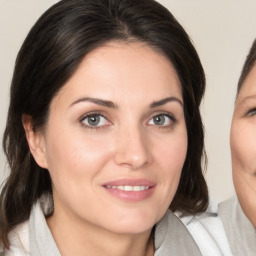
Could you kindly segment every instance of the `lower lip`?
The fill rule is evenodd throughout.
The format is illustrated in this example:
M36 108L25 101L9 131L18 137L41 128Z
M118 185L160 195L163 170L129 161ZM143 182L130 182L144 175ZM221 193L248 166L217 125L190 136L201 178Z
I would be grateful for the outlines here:
M150 187L146 190L138 191L125 191L117 189L110 188L104 187L105 190L113 196L125 201L132 202L137 202L145 200L150 197L151 197L155 189L155 187Z

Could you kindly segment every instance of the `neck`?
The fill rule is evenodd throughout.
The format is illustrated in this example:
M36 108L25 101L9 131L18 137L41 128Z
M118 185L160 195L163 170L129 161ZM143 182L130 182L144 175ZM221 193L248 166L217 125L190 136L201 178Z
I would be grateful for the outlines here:
M73 255L80 256L91 255L100 256L98 255L113 256L126 256L130 255L143 256L154 256L154 239L151 230L138 234L119 234L111 232L107 230L84 221L72 221L72 218L63 212L60 214L54 214L46 220L62 256Z

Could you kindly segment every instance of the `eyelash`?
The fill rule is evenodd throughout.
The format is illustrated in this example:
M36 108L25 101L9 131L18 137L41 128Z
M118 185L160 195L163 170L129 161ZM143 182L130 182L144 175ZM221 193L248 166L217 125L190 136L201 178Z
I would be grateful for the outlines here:
M249 110L246 115L249 116L255 116L256 114L256 108L253 108Z
M167 112L163 112L159 113L152 115L149 121L150 121L154 118L162 116L168 117L170 120L170 124L166 125L153 125L151 126L156 126L157 128L164 129L172 128L175 123L177 123L177 119L171 114Z
M92 113L88 113L80 118L79 121L83 127L88 129L95 130L105 128L105 127L110 125L110 124L98 126L88 125L83 122L87 119L85 118L96 117L103 117L106 121L106 122L110 123L106 117L102 113L98 112L90 112Z
M92 113L88 113L80 118L79 121L83 127L87 128L92 130L103 129L111 124L105 115L104 115L100 112L90 112ZM152 115L147 123L148 123L154 118L162 116L169 118L170 122L170 124L166 125L149 124L149 126L154 126L161 129L166 129L171 128L176 122L177 124L177 119L171 114L167 112L162 112ZM85 124L85 120L91 117L102 117L110 124L104 125L96 126Z

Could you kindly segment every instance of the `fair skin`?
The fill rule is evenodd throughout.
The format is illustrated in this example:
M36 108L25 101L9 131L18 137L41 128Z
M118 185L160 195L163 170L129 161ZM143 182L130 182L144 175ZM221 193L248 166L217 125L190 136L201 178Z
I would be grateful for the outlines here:
M256 176L256 132L255 134L256 128L256 66L254 66L245 80L241 88L236 101L231 130L231 143L232 163L234 184L240 204L244 212L251 222L256 227Z
M31 151L39 166L49 169L52 181L54 205L54 213L47 221L55 240L62 255L99 255L124 256L133 255L142 256L154 254L153 238L151 234L152 228L165 214L176 192L187 151L187 135L183 107L183 100L180 82L176 73L168 59L145 44L137 43L112 42L96 49L86 56L75 73L51 102L49 119L43 132L32 132L30 118L24 116L23 121Z

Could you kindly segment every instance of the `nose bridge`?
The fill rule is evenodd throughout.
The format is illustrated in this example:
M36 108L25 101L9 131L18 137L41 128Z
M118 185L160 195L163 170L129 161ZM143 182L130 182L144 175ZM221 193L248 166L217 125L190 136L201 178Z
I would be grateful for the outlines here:
M130 124L123 127L119 130L116 142L115 162L119 165L123 165L128 166L132 169L138 169L146 165L150 162L152 157L150 153L149 144L149 140L147 137L146 131L141 126L134 124L130 123Z

